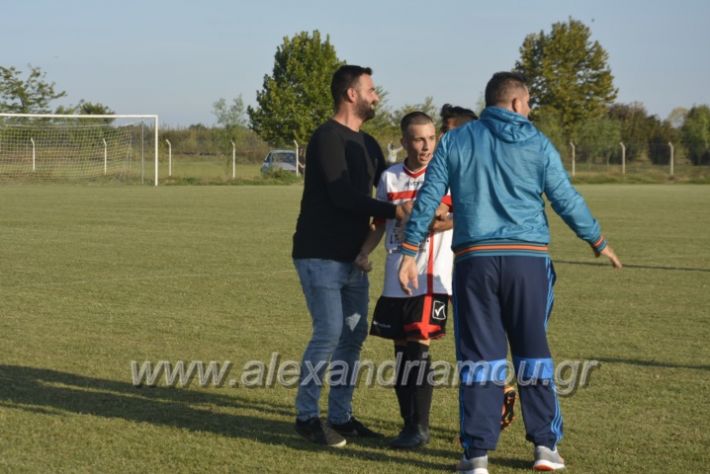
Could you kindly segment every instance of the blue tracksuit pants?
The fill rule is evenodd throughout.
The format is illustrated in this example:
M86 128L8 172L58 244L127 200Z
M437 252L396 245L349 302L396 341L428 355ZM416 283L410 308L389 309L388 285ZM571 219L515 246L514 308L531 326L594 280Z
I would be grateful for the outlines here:
M508 342L511 349L527 438L536 445L544 445L554 449L562 435L562 419L554 382L554 368L546 336L547 323L553 304L554 269L549 256L477 256L459 260L455 263L453 298L457 359L459 364L461 441L465 449L488 450L495 449L499 435L504 382L506 375Z

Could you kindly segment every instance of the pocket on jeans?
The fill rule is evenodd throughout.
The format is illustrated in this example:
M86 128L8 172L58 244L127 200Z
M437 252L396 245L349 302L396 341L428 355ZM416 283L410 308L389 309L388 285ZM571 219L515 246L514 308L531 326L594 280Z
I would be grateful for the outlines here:
M363 271L359 268L357 266L353 265L351 270L348 276L348 284L356 286L368 286L368 280L367 273Z
M317 287L335 289L340 288L344 285L348 278L349 265L338 261L321 259L304 259L306 265L308 277L310 285Z

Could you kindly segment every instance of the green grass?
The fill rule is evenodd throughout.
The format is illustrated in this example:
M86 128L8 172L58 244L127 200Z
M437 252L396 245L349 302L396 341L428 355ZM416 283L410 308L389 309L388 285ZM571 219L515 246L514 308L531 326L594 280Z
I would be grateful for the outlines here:
M200 181L208 182L213 181L232 180L232 165L231 156L215 156L211 155L205 156L173 155L172 174L173 178L191 178ZM261 163L244 163L242 157L237 157L237 162L235 168L236 177L240 179L253 179L260 176L260 171ZM159 176L168 180L168 159L166 154L160 155L159 166Z
M291 184L294 179L276 179L260 176L261 162L250 162L246 156L236 156L235 178L232 178L232 155L194 155L174 154L172 160L172 174L170 174L167 152L160 153L158 173L161 185L236 185ZM29 184L43 182L82 184L114 184L123 183L152 185L154 181L154 163L152 153L148 153L142 163L138 157L127 163L115 161L110 164L108 176L102 176L102 162L94 160L92 171L84 170L83 173L99 173L92 177L80 176L80 162L75 163L73 167L62 161L47 164L40 161L36 172L31 172L31 162L26 159L11 166L7 160L0 175L0 185L22 183ZM710 166L696 166L684 161L676 164L673 177L669 175L669 167L665 165L654 165L648 162L629 162L624 175L618 163L608 165L593 163L578 163L573 181L578 184L710 184ZM564 162L566 169L571 173L571 162Z
M0 185L21 183L28 184L38 183L101 184L115 184L124 183L153 185L155 173L154 160L152 154L142 162L139 158L129 162L113 161L109 164L108 175L104 177L102 162L95 161L91 164L80 162L70 165L63 162L39 163L36 172L31 172L31 162L27 161L12 165L7 162L3 164L0 176ZM186 155L174 155L172 161L172 175L166 153L160 155L158 173L161 184L249 184L253 183L262 184L260 169L261 163L248 163L243 156L238 156L235 168L235 179L232 178L232 157L211 155L198 156Z
M298 186L121 186L13 185L0 187L0 342L0 472L22 472L447 472L456 461L457 391L451 387L436 389L432 416L433 441L417 453L392 452L376 442L351 443L344 450L322 450L307 445L292 430L294 388L203 388L135 387L131 385L130 360L232 360L232 377L238 378L244 363L253 358L267 362L274 351L286 359L299 359L310 333L310 321L290 258L290 244L302 188ZM659 186L596 185L580 187L627 268L617 273L590 257L590 251L554 216L551 220L558 281L550 337L555 359L595 359L601 361L588 386L561 400L567 434L560 448L572 473L644 472L691 473L707 472L710 418L706 400L710 382L710 319L709 186ZM355 392L356 415L390 437L399 431L398 409L391 388L361 387ZM491 473L517 473L530 469L531 447L525 442L522 420L519 416L491 455ZM380 361L390 358L390 344L370 337L361 356ZM452 335L433 345L433 358L454 361ZM380 250L372 276L371 302L381 290L382 255Z
M631 162L627 164L625 173L622 173L621 165L617 163L608 166L601 164L579 163L576 168L576 173L574 179L574 183L595 184L606 183L629 184L652 184L675 183L710 184L710 166L696 166L684 161L675 165L672 177L668 165L654 165L648 162ZM566 168L571 175L571 162L565 162Z

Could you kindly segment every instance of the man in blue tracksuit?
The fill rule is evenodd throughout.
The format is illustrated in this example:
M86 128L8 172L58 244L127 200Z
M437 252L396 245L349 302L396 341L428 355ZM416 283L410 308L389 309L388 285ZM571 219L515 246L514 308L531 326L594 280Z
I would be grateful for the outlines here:
M443 137L427 170L425 183L419 192L400 250L404 255L400 269L400 283L405 291L417 284L415 256L442 197L449 187L456 212L453 240L455 259L453 294L457 355L459 361L461 434L464 456L458 468L461 473L487 474L487 451L495 449L500 431L500 409L506 372L507 343L510 343L528 440L535 445L535 470L555 470L564 468L564 462L556 448L562 436L562 420L553 379L554 369L546 336L547 323L552 307L555 272L547 250L550 235L543 197L544 192L555 211L579 237L589 243L596 256L605 255L615 268L621 268L621 263L607 242L584 200L573 187L553 145L527 118L529 111L529 93L523 76L508 71L494 75L485 88L486 107L479 120L450 131Z

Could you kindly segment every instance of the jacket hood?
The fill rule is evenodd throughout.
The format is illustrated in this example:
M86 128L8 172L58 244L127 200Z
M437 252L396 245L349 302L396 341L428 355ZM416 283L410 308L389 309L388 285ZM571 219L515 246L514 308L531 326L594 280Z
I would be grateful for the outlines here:
M532 123L526 118L519 114L500 107L487 107L481 115L480 119L493 134L498 138L506 142L515 143L526 141L536 135L538 131Z

